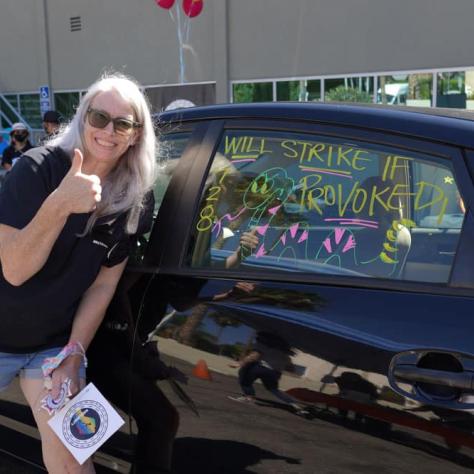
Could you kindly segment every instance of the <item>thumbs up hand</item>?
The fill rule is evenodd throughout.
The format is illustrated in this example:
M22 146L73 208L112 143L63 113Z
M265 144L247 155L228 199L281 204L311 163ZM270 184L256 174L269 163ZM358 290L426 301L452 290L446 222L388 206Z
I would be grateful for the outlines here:
M70 214L77 213L87 213L93 211L96 207L97 203L100 202L102 189L99 176L93 175L87 175L82 172L83 158L82 152L77 147L74 151L71 167L56 190L56 198L59 199L64 210Z

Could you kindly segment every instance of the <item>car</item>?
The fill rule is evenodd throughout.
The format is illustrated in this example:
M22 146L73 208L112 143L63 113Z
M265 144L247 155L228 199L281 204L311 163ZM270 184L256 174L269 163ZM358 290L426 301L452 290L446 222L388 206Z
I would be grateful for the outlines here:
M187 378L186 386L169 377L157 383L179 414L179 426L173 449L173 473L308 473L399 472L466 473L474 469L474 317L474 215L474 115L464 111L321 103L224 104L171 110L156 116L160 145L160 175L155 189L156 215L152 231L140 241L104 324L120 333L128 333L127 366L119 372L124 378L144 370L143 346L151 346L165 364ZM15 385L0 398L1 450L39 464L38 443ZM101 470L127 472L141 442L134 424L130 423L102 447L95 460ZM130 420L134 404L142 404L159 427L158 406L164 401L131 389L121 415ZM117 350L111 338L90 356L90 364ZM113 401L121 380L101 391ZM91 376L99 388L106 369Z

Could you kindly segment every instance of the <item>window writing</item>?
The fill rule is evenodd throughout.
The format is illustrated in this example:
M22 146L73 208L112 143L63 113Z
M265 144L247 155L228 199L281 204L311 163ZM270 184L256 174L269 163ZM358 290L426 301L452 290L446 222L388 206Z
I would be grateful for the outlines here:
M213 160L193 228L192 242L188 254L188 264L196 268L212 266L249 271L269 270L445 282L447 281L464 215L459 202L459 195L450 163L439 158L366 143L359 143L331 137L285 132L242 131L226 131ZM442 246L444 251L436 251Z

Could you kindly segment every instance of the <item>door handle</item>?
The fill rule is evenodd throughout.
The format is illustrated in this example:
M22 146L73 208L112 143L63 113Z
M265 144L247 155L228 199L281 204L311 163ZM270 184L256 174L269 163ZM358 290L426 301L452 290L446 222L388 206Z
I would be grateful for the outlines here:
M394 366L392 372L395 378L410 383L424 383L447 386L464 390L474 390L474 373L469 371L459 372L453 372L421 368L407 364L402 364Z
M458 353L428 348L421 348L397 353L391 360L388 372L388 380L391 388L397 393L418 403L458 410L474 410L474 355Z

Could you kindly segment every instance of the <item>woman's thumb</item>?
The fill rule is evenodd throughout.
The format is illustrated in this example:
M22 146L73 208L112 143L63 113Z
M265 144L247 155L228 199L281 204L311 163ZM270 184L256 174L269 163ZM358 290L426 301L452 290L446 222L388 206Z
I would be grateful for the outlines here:
M82 170L83 156L82 152L77 148L75 148L74 151L74 155L72 160L71 167L69 173L75 174L76 173L81 173Z

